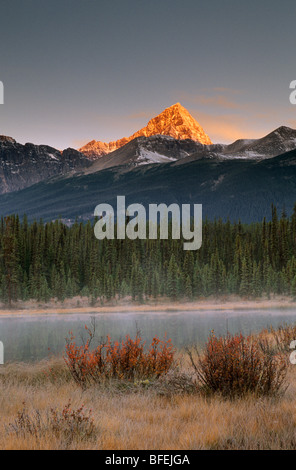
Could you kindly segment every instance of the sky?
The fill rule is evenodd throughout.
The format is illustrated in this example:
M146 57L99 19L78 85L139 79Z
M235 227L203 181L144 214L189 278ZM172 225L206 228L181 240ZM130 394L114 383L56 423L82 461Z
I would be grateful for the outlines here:
M78 148L92 139L109 142L130 135L147 124L148 120L176 102L180 102L194 116L214 142L229 143L239 138L259 138L282 124L296 129L296 106L289 103L289 83L296 78L295 46L296 42L296 0L251 0L247 1L229 0L40 0L0 0L0 80L4 85L4 104L0 104L0 134L11 136L21 143L47 144L60 149L71 147Z

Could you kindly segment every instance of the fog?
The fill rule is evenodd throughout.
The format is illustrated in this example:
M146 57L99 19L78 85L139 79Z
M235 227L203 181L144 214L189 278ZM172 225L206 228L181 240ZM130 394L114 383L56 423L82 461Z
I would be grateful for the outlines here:
M178 348L183 348L192 344L203 345L213 329L216 335L223 335L228 332L248 334L253 332L257 332L271 325L275 327L285 323L290 324L296 322L296 313L294 309L275 310L232 310L197 312L166 312L120 313L96 314L92 313L78 314L60 314L4 316L0 318L0 341L4 343L5 361L35 361L55 355L62 355L65 347L65 340L71 329L79 344L86 340L87 336L85 325L90 327L95 320L96 330L94 344L110 334L112 340L122 340L128 333L132 338L139 330L145 342L150 343L154 336L171 338L173 345Z

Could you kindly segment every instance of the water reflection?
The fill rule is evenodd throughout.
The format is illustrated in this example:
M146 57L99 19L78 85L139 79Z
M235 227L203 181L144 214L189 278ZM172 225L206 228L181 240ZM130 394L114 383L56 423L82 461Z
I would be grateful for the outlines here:
M258 310L244 311L224 311L157 313L147 313L91 314L62 314L58 315L52 314L42 316L0 317L0 339L5 345L5 361L33 361L45 358L52 354L61 354L65 346L65 338L71 329L79 342L86 337L84 325L91 325L91 319L95 317L97 338L104 337L109 334L113 339L120 340L128 334L134 336L138 328L141 332L143 339L150 342L155 335L163 337L165 333L171 338L174 345L181 348L194 343L199 345L203 345L212 329L218 335L223 335L228 331L232 333L241 332L245 334L258 331L271 325L275 327L284 323L290 324L296 322L296 311L287 309L267 311Z

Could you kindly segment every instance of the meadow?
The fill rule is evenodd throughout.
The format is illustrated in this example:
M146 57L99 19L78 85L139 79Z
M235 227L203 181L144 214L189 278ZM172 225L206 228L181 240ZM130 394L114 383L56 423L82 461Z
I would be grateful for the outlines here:
M253 350L246 337L239 341L239 335L229 338L220 354L224 355L234 351L234 359L229 357L227 369L235 372L226 381L218 382L217 390L205 388L193 367L186 351L175 351L174 361L163 374L153 374L146 379L130 375L105 373L83 384L75 380L71 369L61 357L35 363L9 363L0 367L0 406L1 412L0 449L69 449L142 450L255 449L296 449L296 368L289 361L289 342L295 332L295 326L259 334L261 344L273 345L268 354L271 361L256 363L262 381L263 366L273 365L263 384L271 380L276 387L272 388L245 387L255 376L246 374L248 365L237 360L238 342L244 348L239 351L250 360L256 360L257 349ZM200 364L210 364L203 362L210 350L211 344L210 339L198 362L197 355L193 360L200 373ZM217 340L215 348L216 365L211 372L220 371L222 356L217 353L222 343ZM95 350L90 347L83 352L91 355ZM234 374L244 381L234 380ZM85 360L79 363L83 370ZM265 348L264 361L267 353Z

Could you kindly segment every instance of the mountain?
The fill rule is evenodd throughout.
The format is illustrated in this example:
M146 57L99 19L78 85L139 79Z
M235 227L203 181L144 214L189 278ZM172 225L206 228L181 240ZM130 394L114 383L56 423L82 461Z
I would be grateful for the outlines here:
M178 140L166 135L155 135L148 137L137 137L122 147L94 161L91 166L86 169L84 173L93 173L107 168L116 167L123 167L128 170L138 166L161 163L167 163L183 159L197 152L204 156L203 150L206 146L190 139L182 140Z
M124 138L108 143L93 140L78 150L89 158L94 160L100 157L116 150L122 147L132 140L138 137L148 137L156 135L164 135L172 137L179 140L188 139L199 142L204 145L208 145L212 143L210 139L200 125L180 103L176 103L163 111L163 112L149 121L147 126L138 131L128 138Z
M264 137L259 139L247 140L238 140L226 147L224 151L225 156L232 157L257 158L263 158L275 156L287 152L296 148L296 130L290 128L285 126L281 126Z
M115 168L117 173L132 171L134 168L153 165L157 168L162 164L171 163L176 167L200 160L212 161L241 160L254 160L258 161L270 158L296 148L296 130L282 126L260 139L238 140L230 145L222 144L205 144L189 138L183 139L161 134L136 137L118 149L93 161L80 152L71 148L61 151L46 145L36 145L29 143L23 145L16 142L12 137L0 136L0 194L23 189L41 181L57 176L66 176L68 181L74 173L89 175L110 168ZM176 117L176 113L172 112L173 108L180 109L180 105L174 105L157 117L155 123L160 118L159 128L165 128L164 116L168 110L168 116ZM152 127L148 125L148 130L152 132Z
M296 200L296 149L278 156L262 160L201 158L186 163L184 159L173 162L136 166L124 172L117 166L88 174L76 174L70 177L56 177L36 184L20 191L0 196L0 214L18 213L21 217L25 212L30 220L41 216L45 221L56 219L60 215L67 222L72 223L77 216L79 220L85 221L93 218L94 208L101 203L109 203L116 207L116 195L125 195L127 204L134 202L140 203L147 207L152 203L203 204L203 217L229 219L248 223L262 220L264 216L269 216L271 212L270 208L272 203L276 205L280 212L283 206L290 215Z
M17 143L13 138L6 136L0 136L0 194L22 189L53 176L64 175L84 169L92 163L86 157L75 149L69 148L62 152L52 147L45 145L35 145L31 143L27 143L24 145Z
M116 150L95 160L91 166L86 169L85 174L93 173L108 168L119 166L126 171L138 166L150 164L171 162L176 161L178 166L201 158L218 160L235 159L260 160L273 157L296 148L296 130L282 126L260 139L240 139L229 145L223 144L212 144L206 145L194 140L186 139L182 140L164 135L155 135L148 137L138 137Z

